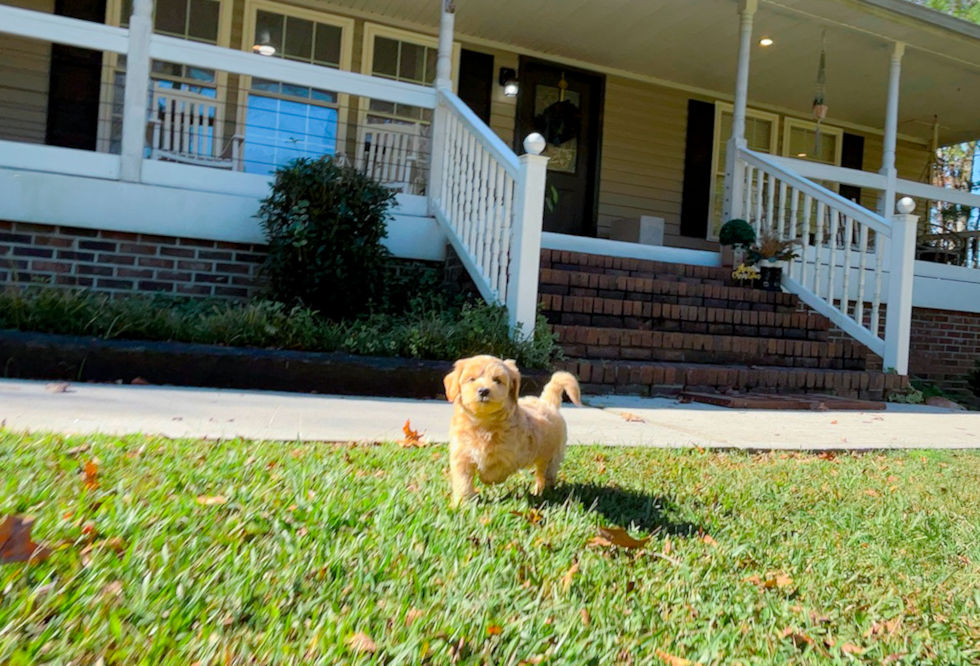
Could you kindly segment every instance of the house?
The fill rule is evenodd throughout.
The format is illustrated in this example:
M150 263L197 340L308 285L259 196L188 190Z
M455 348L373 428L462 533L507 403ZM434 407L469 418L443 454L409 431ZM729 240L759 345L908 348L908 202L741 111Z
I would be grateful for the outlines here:
M245 297L253 286L263 240L254 215L274 167L302 155L340 154L398 191L398 206L386 241L397 256L436 262L456 254L486 298L507 304L514 322L527 328L539 303L558 330L573 369L592 390L648 392L685 386L827 391L873 398L902 385L909 372L957 389L980 351L980 274L974 269L977 232L962 224L955 236L934 234L938 206L980 207L980 195L932 186L935 148L980 137L980 28L903 0L627 0L615 4L574 0L500 0L5 0L0 11L0 222L0 282L44 281L114 291ZM783 273L783 294L755 292L729 287L716 238L723 220L744 217L758 230L798 242L800 257Z

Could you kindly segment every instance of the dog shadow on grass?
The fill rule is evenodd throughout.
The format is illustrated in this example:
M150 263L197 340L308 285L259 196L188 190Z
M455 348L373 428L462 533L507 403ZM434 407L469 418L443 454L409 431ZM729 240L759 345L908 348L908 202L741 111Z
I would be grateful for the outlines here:
M546 491L540 503L555 504L581 505L586 511L596 513L600 518L599 523L604 526L615 525L628 529L635 528L649 533L684 537L697 535L705 531L705 527L686 521L679 521L672 518L680 512L670 498L612 486L587 483L562 483Z

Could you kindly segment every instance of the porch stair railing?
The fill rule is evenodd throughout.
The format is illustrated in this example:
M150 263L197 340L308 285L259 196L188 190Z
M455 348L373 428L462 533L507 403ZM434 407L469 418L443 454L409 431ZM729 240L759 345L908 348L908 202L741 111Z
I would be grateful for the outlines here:
M430 202L431 212L445 231L451 245L482 295L489 302L505 305L513 328L528 336L533 334L537 309L537 285L539 269L547 158L540 156L545 144L542 137L531 134L524 143L527 153L519 157L451 91L440 87L437 94L433 136Z
M783 273L783 285L811 308L827 317L846 333L883 358L885 368L907 374L915 242L917 218L906 203L898 208L907 208L890 220L797 173L768 157L743 147L738 147L732 216L746 219L760 236L767 234L796 243L797 258L789 262Z

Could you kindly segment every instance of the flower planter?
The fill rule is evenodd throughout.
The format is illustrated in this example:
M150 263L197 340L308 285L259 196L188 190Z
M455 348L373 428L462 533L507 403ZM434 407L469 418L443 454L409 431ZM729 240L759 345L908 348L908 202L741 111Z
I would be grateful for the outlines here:
M761 277L759 281L759 285L763 290L776 292L781 291L781 278L783 269L782 265L766 262L762 262L759 266Z

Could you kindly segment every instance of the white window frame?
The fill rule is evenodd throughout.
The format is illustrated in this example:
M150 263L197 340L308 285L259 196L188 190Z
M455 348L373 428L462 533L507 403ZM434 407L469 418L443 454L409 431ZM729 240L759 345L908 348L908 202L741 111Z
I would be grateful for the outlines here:
M252 52L257 11L262 10L282 15L316 22L341 28L341 46L339 71L351 71L352 64L355 23L354 19L324 12L263 0L246 0L241 49L245 51ZM334 154L344 153L346 148L350 103L350 94L338 93L336 105L338 109L337 147ZM243 75L240 79L238 98L236 125L240 132L245 131L248 97L251 92L251 77ZM260 95L291 101L297 101L294 97L263 92ZM327 108L333 108L333 104L318 104L314 99L303 102ZM286 62L296 62L286 58Z
M119 70L119 53L105 52L101 79L99 116L97 128L97 152L109 152L111 146L112 114L115 75ZM230 48L234 7L234 0L217 0L219 4L218 31L216 45ZM122 25L122 16L123 0L107 0L105 21L106 25L117 27ZM221 105L226 103L227 73L216 70L214 85L216 89L216 103ZM181 82L210 87L204 82L191 82L182 79ZM153 73L151 68L151 78Z
M820 164L827 164L827 163L808 156L801 157L789 154L791 133L793 129L800 129L814 131L818 128L816 123L786 116L783 123L783 137L781 154L785 157L813 162ZM820 134L827 136L832 136L836 137L834 162L831 166L841 166L844 129L821 123L820 128Z
M715 101L715 116L713 138L713 148L711 172L711 184L709 196L709 208L707 224L707 240L718 241L718 235L715 231L713 222L714 206L718 176L724 176L724 165L720 165L722 122L722 117L725 112L733 115L734 108L732 104L719 101ZM778 154L780 115L755 109L746 108L746 117L771 121L770 144L770 154L774 155Z

